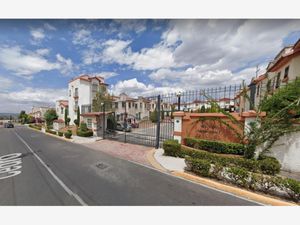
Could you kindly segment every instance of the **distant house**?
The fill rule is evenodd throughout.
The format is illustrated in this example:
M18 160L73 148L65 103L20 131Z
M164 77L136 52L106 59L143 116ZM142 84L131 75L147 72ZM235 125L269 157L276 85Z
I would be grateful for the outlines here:
M47 110L52 109L53 109L52 107L38 106L40 107L33 106L31 112L30 111L29 115L36 119L44 120L44 116Z
M138 121L147 118L149 118L149 113L155 110L156 106L156 101L147 99L142 97L135 98L129 97L126 93L122 93L118 96L114 96L113 105L113 107L117 121L124 121L125 117L125 113L128 114L126 118L132 122Z
M56 111L57 116L58 114L58 119L63 120L64 122L65 116L65 112L68 108L68 100L57 100L56 103L56 107L55 105Z

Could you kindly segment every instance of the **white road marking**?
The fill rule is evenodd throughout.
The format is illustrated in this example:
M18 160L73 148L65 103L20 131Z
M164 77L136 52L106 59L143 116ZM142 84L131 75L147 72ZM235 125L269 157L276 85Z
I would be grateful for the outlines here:
M24 140L20 135L15 132L16 135L24 144L31 152L39 161L48 171L53 177L61 186L69 195L74 197L81 205L86 206L87 206L87 203L86 203L75 193L68 187L64 183L47 165L46 164L31 148Z
M0 157L0 174L5 174L5 176L0 176L0 180L5 179L21 174L21 173L20 169L23 167L19 164L22 164L22 159L20 158L19 157L23 154L19 153L15 153L6 155Z

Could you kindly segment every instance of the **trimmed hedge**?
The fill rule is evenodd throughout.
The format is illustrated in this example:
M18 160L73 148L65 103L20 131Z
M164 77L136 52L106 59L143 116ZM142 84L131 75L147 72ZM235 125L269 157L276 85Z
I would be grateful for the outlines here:
M70 139L72 135L72 131L70 130L68 130L68 131L64 133L65 138Z
M186 157L185 160L187 166L186 169L187 171L191 171L198 175L213 178L231 183L239 186L245 188L250 189L256 191L261 191L265 193L288 198L296 202L300 202L300 182L289 178L284 178L277 176L272 176L250 172L243 168L236 167L232 166L223 166L217 163L212 165L208 160L194 158L190 157Z
M84 137L88 137L93 136L93 131L91 130L83 131L79 129L78 129L76 133L77 133L78 136Z
M163 142L163 148L165 151L165 153L163 154L170 156L178 157L182 157L180 153L181 149L181 145L179 144L177 140L167 140Z
M63 136L63 132L58 131L57 135L58 133L58 136L62 137Z
M247 159L240 157L228 156L220 154L208 152L203 150L193 149L185 146L181 146L177 141L171 140L166 140L163 145L165 155L184 158L184 157L189 156L196 159L201 159L209 161L212 164L218 164L222 166L233 166L237 167L244 168L252 172L258 172L266 174L274 175L280 172L280 163L274 158L266 157L262 160Z
M46 129L46 132L52 134L56 135L57 133L58 132L48 129Z
M198 149L216 153L228 154L243 155L245 150L245 148L243 144L235 143L230 143L215 141L205 140L193 138L185 138L185 142L187 146Z
M37 130L41 130L43 128L41 126L33 125L34 124L29 124L29 128L30 127Z

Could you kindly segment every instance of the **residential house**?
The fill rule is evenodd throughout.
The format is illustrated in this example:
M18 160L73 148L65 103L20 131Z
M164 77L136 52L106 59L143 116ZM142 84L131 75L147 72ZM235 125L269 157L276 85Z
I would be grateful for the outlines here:
M33 106L31 112L28 114L37 120L44 120L44 116L47 110L52 109L53 109L52 107L38 106L40 107Z
M113 96L113 107L117 121L124 121L125 117L125 113L127 114L127 118L129 122L133 123L140 120L144 119L149 118L150 113L155 110L156 104L155 100L150 100L146 98L142 97L135 98L129 97L126 93L122 93L118 96Z
M289 82L291 82L300 77L300 38L294 45L283 48L269 64L267 68L265 73L253 78L246 91L247 98L240 93L236 98L240 98L239 102L240 112L247 111L257 108L261 101L265 96L272 95L275 91L284 86Z
M58 115L58 119L60 119L64 121L65 117L65 113L68 108L68 100L57 100L56 103L56 114Z
M104 78L99 76L92 76L84 74L74 78L69 82L68 87L68 95L69 111L70 125L75 125L74 120L77 119L77 114L78 108L81 117L81 121L84 121L87 125L88 128L93 130L94 135L101 135L103 128L102 129L103 123L103 112L92 112L92 102L95 97L97 92L102 88L106 90L107 85L104 81ZM106 120L105 125L106 127Z

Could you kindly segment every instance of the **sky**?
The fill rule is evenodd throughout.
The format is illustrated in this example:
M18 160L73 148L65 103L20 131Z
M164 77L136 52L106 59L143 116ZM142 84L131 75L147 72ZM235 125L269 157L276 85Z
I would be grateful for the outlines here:
M72 78L82 74L86 74L103 76L109 85L109 91L116 95L124 92L134 97L142 95L149 96L161 93L170 93L186 90L197 90L203 88L239 84L244 80L247 84L256 73L256 65L260 69L259 74L264 72L267 65L284 46L294 44L300 37L300 20L173 20L107 20L0 20L0 112L15 113L25 110L29 112L33 106L48 106L53 105L57 99L67 99L67 85Z

